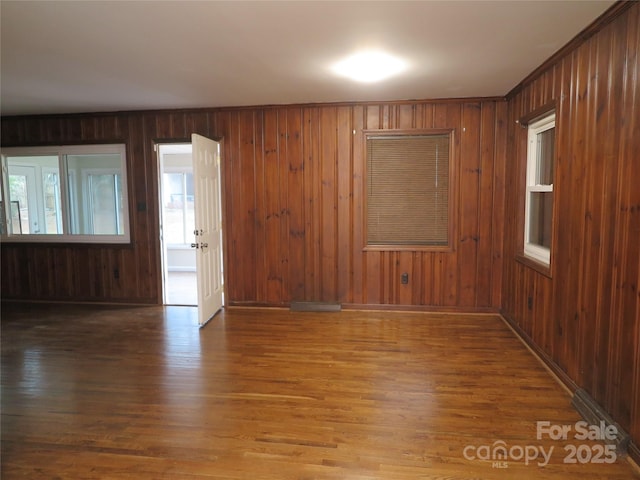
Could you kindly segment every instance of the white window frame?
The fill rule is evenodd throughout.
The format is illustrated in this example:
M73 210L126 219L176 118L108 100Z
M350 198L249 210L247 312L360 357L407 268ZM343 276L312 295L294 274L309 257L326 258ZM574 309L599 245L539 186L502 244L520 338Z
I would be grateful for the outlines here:
M527 152L527 163L525 205L524 242L524 255L531 258L536 261L544 264L550 267L551 259L551 249L538 244L529 242L531 206L530 198L532 193L553 192L553 184L541 184L537 183L537 173L539 169L539 160L537 139L537 135L555 127L555 111L528 125Z
M8 201L3 202L4 214L4 224L0 230L4 233L0 237L3 242L28 243L77 243L126 244L130 243L129 203L127 173L126 149L124 144L103 144L99 145L72 145L37 147L20 147L2 148L1 152L2 166L2 179L3 199L8 199L8 176L7 157L34 156L50 155L58 157L60 187L61 193L62 221L64 234L14 234L11 230L9 210L10 206ZM65 159L66 155L93 155L96 154L119 154L121 161L120 169L121 175L123 199L123 220L124 230L122 234L113 235L95 234L74 234L68 233L71 220L70 215L69 194L78 195L73 191L69 192L68 172Z

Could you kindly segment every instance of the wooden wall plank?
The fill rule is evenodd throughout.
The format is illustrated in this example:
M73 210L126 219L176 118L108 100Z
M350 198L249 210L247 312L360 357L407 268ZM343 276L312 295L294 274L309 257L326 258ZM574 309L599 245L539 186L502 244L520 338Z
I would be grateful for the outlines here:
M352 279L350 296L353 303L358 304L366 304L364 286L368 283L365 274L365 256L362 250L365 243L363 228L364 224L364 216L365 194L364 186L365 166L365 148L363 131L365 123L366 106L357 105L352 107L352 129L353 134L351 176L352 187L351 212L351 243Z
M267 197L267 191L266 178L267 170L265 166L265 118L270 116L269 109L254 113L252 120L251 137L246 139L250 145L251 153L243 163L252 168L251 179L241 183L245 188L254 190L253 213L253 226L249 227L254 238L254 254L255 262L253 266L256 278L260 278L264 281L256 281L255 290L255 299L262 304L268 297L268 287L269 281L267 264L268 260L267 253L270 247L277 250L277 246L267 246L266 229L265 225L268 212L266 203Z
M319 225L321 200L320 201L321 181L320 170L321 162L319 141L320 135L319 108L312 108L305 111L304 118L306 127L304 136L305 160L305 228L306 235L305 240L305 300L319 301L321 297L321 278L320 268L321 262Z
M348 106L337 107L336 142L336 186L337 190L336 221L336 262L337 266L336 277L336 291L335 300L341 303L353 303L352 287L353 283L352 248L352 229L354 222L352 217L353 187L353 164L352 147L354 135L352 131L352 107Z
M334 302L338 300L337 289L337 227L336 223L337 195L337 109L330 107L321 109L320 116L320 184L321 188L320 195L321 206L319 235L320 239L320 296L319 300L327 302Z
M434 283L435 285L434 278L434 258L436 255L432 253L422 253L421 255L422 259L420 271L420 280L422 288L420 290L420 305L431 305L435 304Z
M414 297L413 285L417 283L414 270L415 258L415 252L398 252L393 262L395 269L394 274L390 276L390 278L394 286L395 293L392 303L402 305L411 305L415 302ZM408 276L409 283L405 284L401 284L401 277L405 272Z
M197 111L195 112L189 112L185 113L185 124L183 134L190 142L191 134L195 133L206 137L212 136L212 132L216 131L210 129L208 113L203 111Z
M491 269L492 273L491 298L490 305L497 307L502 306L502 284L503 272L501 267L504 253L504 237L506 233L505 206L506 184L505 186L507 158L506 150L507 142L507 131L508 111L506 102L498 102L496 107L493 168L491 173L492 177L490 182L492 193L491 218L492 227L491 238ZM485 178L489 178L489 170L483 170Z
M293 158L289 159L288 142L288 110L281 109L278 113L278 152L279 186L278 184L280 213L279 232L280 254L278 259L281 280L280 291L280 303L285 304L289 304L291 300L290 291L291 291L290 280L289 258L291 249L290 244L290 214L289 193L288 189L289 183L289 174L291 162L297 160Z
M134 115L129 123L128 128L134 131L132 135L136 140L130 144L128 153L129 171L133 173L133 177L128 183L133 186L133 192L134 203L129 205L131 218L132 238L142 246L147 246L133 256L132 261L136 263L136 270L140 279L145 279L137 283L137 295L151 303L154 298L159 302L159 256L158 252L159 244L159 205L157 189L158 177L157 162L153 161L154 157L154 140L159 138L157 131L157 115L149 114L140 116ZM113 270L111 265L109 271Z
M280 164L278 111L274 109L265 110L263 118L261 161L256 162L257 172L256 191L258 196L256 206L258 219L258 224L262 226L261 240L257 242L259 263L264 262L266 280L262 297L259 301L268 301L278 304L282 303L282 286L283 278L281 264L281 249L280 226L282 222L280 199Z
M305 174L305 161L303 156L302 133L302 117L300 109L292 108L287 111L287 156L289 164L288 171L288 186L289 232L289 293L289 301L305 301L305 239L306 235L305 226L304 178Z
M481 173L480 154L481 118L480 103L465 103L462 107L461 129L458 134L460 138L460 162L465 166L459 170L460 187L459 192L459 245L457 254L477 267L474 271L465 264L458 262L457 267L457 275L458 283L457 288L460 304L474 304L477 292L482 288L477 283L478 245L480 241L478 217L480 213L479 192L479 185Z
M235 256L230 265L238 265L237 281L241 289L241 294L237 301L244 302L253 300L259 302L263 299L262 289L263 281L258 285L257 278L264 279L264 258L258 257L261 228L260 215L257 203L261 200L259 195L262 178L258 175L260 158L256 150L260 147L256 143L256 116L260 116L261 112L245 111L240 111L236 120L239 124L237 143L235 147L237 151L238 176L234 178L234 199L239 208L238 217L232 217L233 221L239 223L238 237L236 239Z

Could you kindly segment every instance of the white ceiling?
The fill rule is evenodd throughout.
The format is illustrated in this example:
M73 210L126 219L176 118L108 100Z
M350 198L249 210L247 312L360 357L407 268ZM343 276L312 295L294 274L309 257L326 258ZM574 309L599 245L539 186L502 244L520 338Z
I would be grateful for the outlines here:
M606 10L614 1L342 1L145 1L57 1L33 2L2 0L0 4L1 28L1 115L282 104L328 102L503 96L533 70ZM356 84L334 75L329 68L334 62L362 48L379 48L403 58L411 64L408 72L379 84Z

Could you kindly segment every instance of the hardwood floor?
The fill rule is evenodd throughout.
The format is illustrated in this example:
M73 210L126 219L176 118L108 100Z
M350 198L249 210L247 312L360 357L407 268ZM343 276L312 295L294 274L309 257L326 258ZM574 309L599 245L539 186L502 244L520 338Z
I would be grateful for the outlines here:
M165 287L166 291L166 303L170 305L188 305L193 306L197 305L197 285L196 272L168 272L167 279Z
M625 458L610 464L564 464L567 444L584 445L581 458L596 451L601 442L576 441L571 433L567 441L536 438L536 421L572 426L580 420L567 395L497 316L450 315L388 312L293 313L286 310L232 309L219 314L203 330L198 330L195 309L184 307L113 307L6 304L2 306L2 478L57 479L367 479L603 479L639 478ZM554 450L546 467L518 458L521 448ZM511 456L497 464L476 457L504 441Z

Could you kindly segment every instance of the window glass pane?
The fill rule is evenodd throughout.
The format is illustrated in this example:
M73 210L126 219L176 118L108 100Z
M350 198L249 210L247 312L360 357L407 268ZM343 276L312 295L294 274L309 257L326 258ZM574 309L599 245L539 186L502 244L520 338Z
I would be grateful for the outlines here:
M19 156L7 157L9 196L11 203L11 226L13 234L56 234L61 232L61 202L60 191L58 183L59 176L58 155L43 155L41 156Z
M29 195L29 190L33 190L28 179L29 175L17 173L16 174L14 169L10 169L9 178L9 194L12 201L11 219L12 223L12 229L13 233L27 234L31 233L30 222L30 216L29 203L34 201L33 195ZM11 170L15 172L11 174Z
M530 192L530 199L529 236L528 242L533 244L548 248L552 247L551 246L552 206L553 206L553 192Z
M28 233L28 228L28 222L25 226L27 231L23 232L22 229L23 226L20 209L20 205L19 201L10 201L10 222L13 234Z
M117 175L111 174L88 174L88 183L90 203L88 207L90 220L91 230L91 234L118 234L119 221L118 223L117 192L116 183Z
M555 128L551 128L536 135L537 147L537 161L536 184L541 185L553 185L554 156Z
M70 210L70 225L72 234L105 235L119 235L124 233L124 208L126 208L122 190L121 156L117 154L84 154L82 155L67 155L65 159L68 175L69 186L68 191Z

